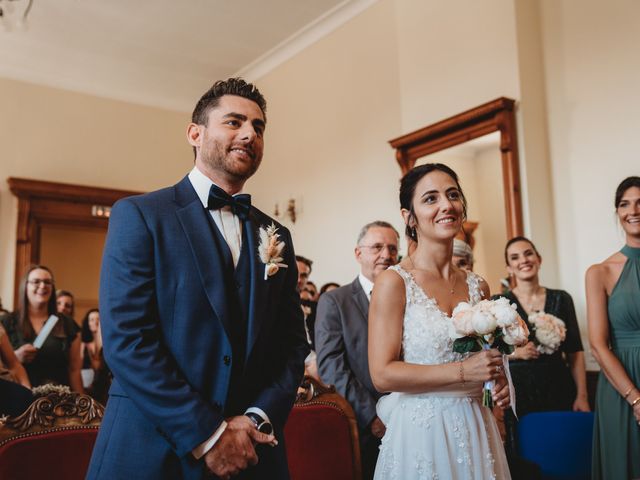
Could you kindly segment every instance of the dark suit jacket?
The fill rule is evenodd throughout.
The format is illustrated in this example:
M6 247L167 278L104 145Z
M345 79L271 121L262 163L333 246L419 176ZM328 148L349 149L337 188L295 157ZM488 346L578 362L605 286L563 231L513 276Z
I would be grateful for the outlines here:
M110 219L101 272L100 305L105 357L114 374L110 397L91 463L89 478L201 478L204 464L191 456L191 450L210 437L227 415L242 413L249 405L261 408L272 421L280 446L259 451L261 473L256 476L287 477L282 429L294 400L308 350L296 286L297 271L290 233L280 225L278 232L285 243L284 261L289 267L264 280L264 266L257 253L259 227L270 225L273 220L255 208L251 209L248 227L251 233L243 237L251 253L250 278L242 280L251 286L241 395L233 395L237 405L226 404L234 359L229 336L231 322L224 283L223 262L216 249L209 217L186 176L182 181L173 187L119 201L114 205Z
M375 389L371 380L368 364L368 311L369 303L357 277L352 283L325 293L319 298L315 327L315 341L319 374L324 383L335 385L337 391L347 399L355 411L359 428L363 431L376 416L376 404L381 395Z

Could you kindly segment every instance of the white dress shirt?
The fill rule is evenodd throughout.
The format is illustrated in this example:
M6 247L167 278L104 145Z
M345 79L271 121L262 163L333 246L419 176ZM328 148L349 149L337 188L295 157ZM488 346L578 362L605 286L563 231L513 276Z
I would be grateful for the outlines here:
M209 211L218 229L224 238L231 252L234 266L237 266L242 246L242 227L239 218L234 214L228 205L220 209ZM201 172L195 165L188 177L197 195L206 210L208 204L208 199L211 186L214 182ZM192 453L196 459L199 459L207 453L213 447L227 427L227 422L223 421L222 423L210 438L192 450ZM261 416L265 420L270 423L269 418L264 411L256 407L249 407L245 413L255 413Z
M216 210L210 210L210 213L218 229L221 233L230 249L232 255L234 266L237 266L242 246L242 227L239 218L234 214L229 206ZM208 203L209 191L213 182L196 167L194 167L188 177L198 197L206 210Z
M374 285L374 283L366 277L361 273L360 273L358 277L359 282L365 293L365 294L370 303L371 300L371 295Z

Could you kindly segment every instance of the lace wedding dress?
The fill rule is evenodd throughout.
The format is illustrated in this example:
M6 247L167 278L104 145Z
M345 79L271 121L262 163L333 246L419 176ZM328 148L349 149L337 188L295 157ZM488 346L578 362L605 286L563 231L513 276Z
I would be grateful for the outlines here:
M417 479L461 480L511 479L497 424L490 409L482 406L482 383L467 382L420 394L411 394L394 392L380 399L377 406L377 414L386 426L386 433L382 440L374 478L378 480L387 479L408 480ZM408 363L431 365L458 362L467 356L452 351L452 341L449 337L450 318L439 308L435 300L427 296L409 273L398 265L390 268L398 273L405 281L406 297L402 344L403 360ZM481 298L480 277L470 272L467 277L470 304L477 303Z

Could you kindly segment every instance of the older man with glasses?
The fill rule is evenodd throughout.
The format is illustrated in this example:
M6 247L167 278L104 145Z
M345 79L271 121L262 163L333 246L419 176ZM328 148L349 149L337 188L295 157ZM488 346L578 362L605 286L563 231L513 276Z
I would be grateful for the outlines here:
M392 225L383 221L375 221L366 225L361 229L355 249L355 257L360 266L360 274L352 283L328 292L320 297L317 311L315 329L315 342L319 374L324 383L335 385L337 391L349 401L355 412L359 428L362 463L363 479L373 478L380 440L385 432L384 426L376 414L376 403L380 396L373 386L369 373L367 348L368 340L368 309L374 282L378 274L397 263L399 235Z

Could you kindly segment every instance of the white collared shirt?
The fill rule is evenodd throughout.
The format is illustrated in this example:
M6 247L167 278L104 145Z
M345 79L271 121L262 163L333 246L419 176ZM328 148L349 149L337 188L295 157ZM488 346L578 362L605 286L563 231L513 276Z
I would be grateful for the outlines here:
M371 295L374 285L374 283L366 277L361 273L360 273L358 277L359 282L365 293L365 294L370 303L371 300Z
M234 266L237 266L242 246L242 227L239 218L234 214L228 205L220 209L209 211L216 225L226 242L231 252ZM214 183L195 166L188 175L188 177L198 197L205 208L207 209L209 193L212 184Z

